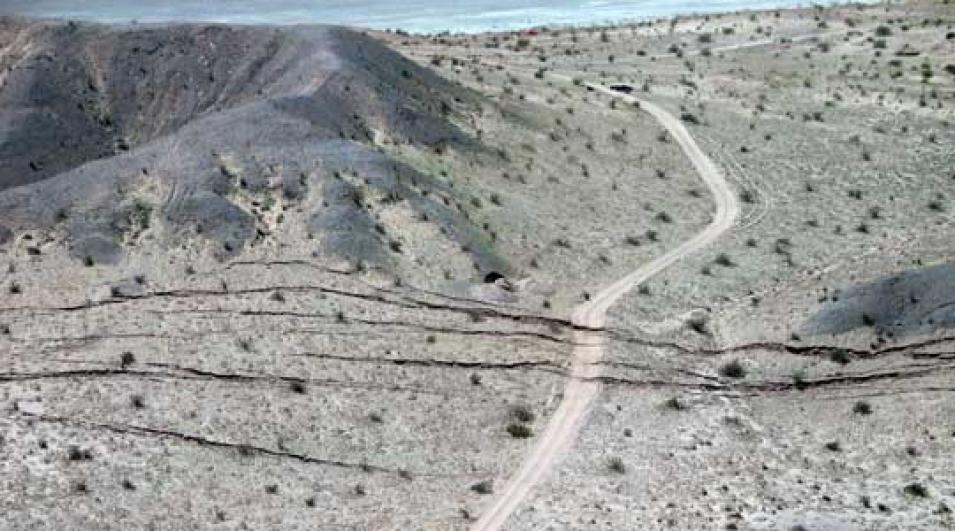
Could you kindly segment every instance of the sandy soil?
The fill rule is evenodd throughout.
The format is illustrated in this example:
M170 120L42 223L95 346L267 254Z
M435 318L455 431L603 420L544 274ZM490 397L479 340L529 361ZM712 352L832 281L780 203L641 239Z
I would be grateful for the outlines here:
M953 526L953 363L946 286L952 253L955 141L955 18L950 4L929 1L685 17L642 24L464 36L416 36L326 28L108 27L2 19L0 29L0 243L0 510L8 529L467 529L942 529ZM632 85L633 99L606 92L616 82ZM840 327L818 327L819 315Z

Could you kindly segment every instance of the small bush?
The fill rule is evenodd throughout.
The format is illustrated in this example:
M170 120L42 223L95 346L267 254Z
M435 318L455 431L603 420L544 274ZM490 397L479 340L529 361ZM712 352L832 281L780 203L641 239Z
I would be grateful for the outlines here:
M120 361L121 367L125 368L133 364L136 360L134 354L131 352L127 351L122 353Z
M873 411L872 406L868 402L862 401L854 403L853 410L854 413L860 415L870 415Z
M611 457L608 461L608 469L613 472L619 474L624 474L626 471L626 466L621 458L617 457Z
M695 316L690 318L687 322L687 326L692 330L697 333L704 335L708 334L707 323L705 318L701 316Z
M88 461L93 459L92 452L90 449L85 449L75 445L70 445L67 450L68 458L71 461Z
M525 423L529 423L534 421L536 417L534 413L528 408L526 406L520 405L521 406L516 406L511 409L511 416L520 422Z
M745 377L747 372L744 365L738 360L733 360L723 365L720 369L720 374L725 377L729 378L740 379Z
M851 362L851 358L849 352L844 349L834 349L830 354L830 360L841 365L845 365Z
M733 267L736 265L729 256L725 253L720 253L715 260L715 264L725 267Z
M530 438L533 434L532 429L528 426L524 424L513 422L508 425L506 429L507 433L514 438L519 439L523 439Z
M132 396L130 400L132 406L137 409L141 409L145 408L145 400L143 396L138 394Z
M700 122L698 118L694 114L685 112L681 114L681 118L684 122L689 123L697 126Z
M907 495L917 497L925 498L929 497L929 492L927 488L923 485L919 483L911 483L903 488L903 492Z
M493 484L492 480L486 480L475 484L471 486L471 490L481 495L487 495L493 493Z
M664 402L664 407L668 408L673 410L680 411L687 409L687 407L685 403L677 397L672 397Z
M841 450L841 446L839 442L837 441L832 441L828 442L824 445L827 450L834 452L840 452Z

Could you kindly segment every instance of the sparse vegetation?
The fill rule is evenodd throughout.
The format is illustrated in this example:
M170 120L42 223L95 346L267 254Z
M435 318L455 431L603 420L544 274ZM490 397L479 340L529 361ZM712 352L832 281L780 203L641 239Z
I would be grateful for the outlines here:
M738 360L732 360L724 364L720 369L720 374L725 377L735 379L741 379L745 377L747 373L745 366Z
M621 458L617 457L611 457L608 461L608 469L612 472L619 474L623 474L626 473L626 466Z
M513 422L507 425L506 431L514 438L521 439L530 438L533 434L532 429L528 425L521 423L517 422Z

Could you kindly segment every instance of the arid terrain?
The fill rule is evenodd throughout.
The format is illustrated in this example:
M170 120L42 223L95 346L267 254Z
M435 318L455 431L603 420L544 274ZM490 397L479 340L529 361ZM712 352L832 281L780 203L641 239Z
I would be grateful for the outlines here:
M424 36L323 26L114 25L0 17L0 529L615 529L916 530L955 528L955 21L955 3L920 0L902 3L729 13L603 27L539 28L522 32Z

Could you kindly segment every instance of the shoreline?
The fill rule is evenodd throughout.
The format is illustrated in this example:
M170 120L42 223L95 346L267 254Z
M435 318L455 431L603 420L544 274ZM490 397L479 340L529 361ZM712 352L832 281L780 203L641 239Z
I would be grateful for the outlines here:
M330 19L324 22L316 21L294 22L302 19L302 14L281 14L271 20L264 18L254 19L240 14L205 18L201 15L192 19L184 17L158 17L132 18L121 16L96 17L80 13L49 14L35 15L28 12L24 13L0 11L0 18L10 18L36 21L57 22L73 22L114 26L149 27L192 24L206 25L275 27L342 26L361 31L381 32L422 38L429 37L478 37L482 35L498 35L520 33L536 30L557 30L622 27L685 18L695 18L709 16L734 16L747 13L763 13L772 11L812 9L815 4L801 1L795 2L785 0L772 2L753 2L754 6L732 9L724 5L714 5L712 9L681 10L677 6L673 10L663 9L654 13L606 18L594 17L582 18L578 21L562 20L570 17L552 17L549 22L542 20L547 14L535 16L525 22L490 23L482 26L469 27L465 26L423 29L429 24L416 22L414 18L399 26L386 20L379 23L373 20ZM869 5L879 3L875 0L865 0L856 2L834 2L822 4L827 9L857 5ZM451 18L473 18L464 13L453 14ZM587 8L581 7L567 12L583 11Z

